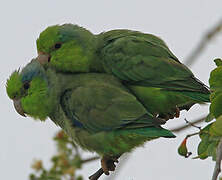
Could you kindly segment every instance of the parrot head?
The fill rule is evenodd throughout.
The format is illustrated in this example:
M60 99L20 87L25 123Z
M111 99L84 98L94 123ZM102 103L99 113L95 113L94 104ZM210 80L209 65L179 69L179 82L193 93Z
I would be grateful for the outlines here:
M26 114L36 119L45 120L51 111L52 110L49 93L48 84L44 69L43 68L39 62L35 60L33 60L23 68L22 71L18 70L13 72L7 81L6 86L6 90L9 97L9 98L13 100L16 111L21 115L25 117L26 117Z
M57 70L65 72L89 72L90 64L90 59L92 59L93 53L93 48L95 45L95 39L93 34L87 30L83 28L76 25L68 24L58 25L51 26L47 28L42 32L41 32L39 37L36 42L37 44L38 55L37 60L43 65L47 65L49 64Z

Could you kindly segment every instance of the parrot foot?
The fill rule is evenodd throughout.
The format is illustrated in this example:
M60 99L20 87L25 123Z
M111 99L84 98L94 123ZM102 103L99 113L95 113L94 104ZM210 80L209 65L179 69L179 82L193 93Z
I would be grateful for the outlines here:
M117 162L116 163L120 162L117 160L119 159L115 157L103 156L101 160L101 166L103 170L106 175L109 175L109 171L114 171L116 167L117 166L113 163Z
M102 168L100 168L100 169L88 178L91 180L98 180L103 173L106 173L104 174L109 175L109 171L114 171L116 166L114 163L116 163L114 162L118 163L118 159L120 156L121 155L114 157L107 156L103 156L101 160L101 164Z
M176 109L175 116L177 118L179 118L180 114L180 110L176 105Z
M165 119L166 121L170 119L179 118L180 114L180 110L176 105L175 109L172 110L172 113L165 114L161 114L157 117Z
M173 119L175 117L171 114L161 114L157 117L160 118L161 118L167 121L170 119Z

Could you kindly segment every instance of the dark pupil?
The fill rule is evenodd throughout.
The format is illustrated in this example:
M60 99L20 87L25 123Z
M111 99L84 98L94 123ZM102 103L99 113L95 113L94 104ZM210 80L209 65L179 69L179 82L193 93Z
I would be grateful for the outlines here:
M28 89L30 85L29 84L27 81L23 86L24 86L24 89Z
M56 43L55 45L55 49L59 49L61 47L61 43Z

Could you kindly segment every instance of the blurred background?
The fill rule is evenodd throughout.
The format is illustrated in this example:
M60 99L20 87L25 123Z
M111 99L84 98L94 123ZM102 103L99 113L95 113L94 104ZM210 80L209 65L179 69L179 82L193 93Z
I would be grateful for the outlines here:
M0 179L8 180L15 179L23 180L28 179L28 175L33 171L30 166L34 159L42 159L47 168L50 166L50 158L55 151L55 145L51 138L60 129L49 120L42 122L36 121L31 118L24 118L16 113L12 103L6 95L5 84L11 72L29 62L32 58L37 56L36 46L35 42L40 32L50 25L68 23L72 23L80 25L88 29L95 34L105 31L122 28L141 31L147 33L151 33L160 37L164 40L175 55L184 63L189 59L191 53L196 48L203 38L205 34L221 22L222 16L222 0L217 0L211 1L207 0L183 1L174 0L168 1L155 0L151 1L145 0L110 0L112 1L98 0L91 1L83 0L70 1L48 0L31 1L25 0L15 1L9 0L1 3L0 12L1 26L0 30L1 36L1 42L0 47L1 51L0 80L1 78L0 97L0 108L1 116L0 137L1 141L0 148ZM204 160L194 160L191 158L185 159L177 154L177 149L181 142L188 133L196 132L195 128L191 127L190 129L176 133L177 138L173 139L160 139L146 143L144 147L138 148L126 157L125 163L120 164L120 168L115 177L112 176L108 178L103 175L100 180L112 179L131 180L153 179L158 180L166 179L175 180L199 179L208 180L212 176L214 163L211 159ZM215 68L213 59L217 57L222 57L222 33L218 33L209 41L201 54L196 58L194 63L189 66L196 77L208 85L208 79L211 70ZM190 121L195 120L208 114L208 105L196 105L188 112L182 112L180 118L172 120L165 127L172 128L185 124L184 118ZM96 171L100 166L100 160L85 164L77 173L83 175L84 179ZM188 143L189 150L193 152L193 156L195 156L199 138L194 136ZM87 158L97 155L84 152L83 156Z

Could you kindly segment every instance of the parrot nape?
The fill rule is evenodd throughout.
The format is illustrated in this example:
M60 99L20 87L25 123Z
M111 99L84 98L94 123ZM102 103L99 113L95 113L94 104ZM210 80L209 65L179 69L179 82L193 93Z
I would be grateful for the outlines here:
M151 34L147 34L136 31L126 30L114 30L96 35L85 29L77 25L67 24L50 26L42 32L37 40L38 61L45 66L50 66L61 72L78 73L87 73L92 72L112 74L121 81L122 84L143 104L145 108L155 116L166 119L179 117L180 110L186 109L187 110L196 103L210 102L209 97L210 92L208 87L198 80L188 68L180 62L176 56L171 52L163 40Z
M7 81L6 86L6 90L9 98L13 100L16 111L23 116L27 115L43 121L48 117L57 125L61 127L73 140L76 143L86 150L98 153L102 158L101 163L104 173L108 175L110 171L114 171L117 158L126 152L130 152L134 148L142 145L147 141L160 137L171 138L175 137L172 132L160 126L166 122L164 119L155 117L147 111L141 103L137 99L118 79L111 75L100 73L83 73L77 74L56 72L53 68L44 68L35 58L21 70L13 72Z

